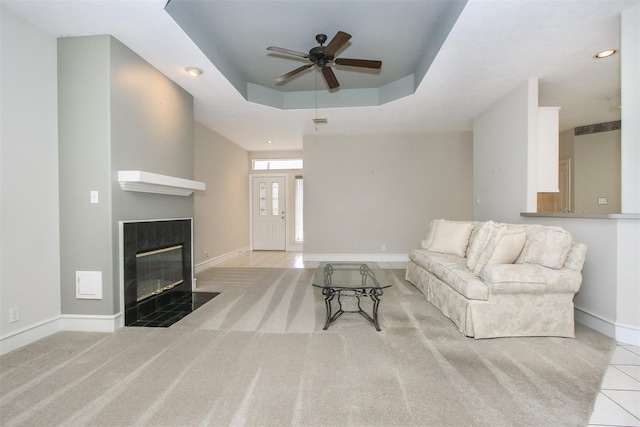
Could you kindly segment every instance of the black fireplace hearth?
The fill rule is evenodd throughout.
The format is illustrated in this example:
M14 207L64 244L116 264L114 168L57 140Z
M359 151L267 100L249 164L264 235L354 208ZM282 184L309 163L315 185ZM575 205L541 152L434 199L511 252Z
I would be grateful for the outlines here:
M135 316L130 317L137 319L126 325L133 327L168 327L180 320L219 294L210 292L183 292L171 290L155 297L149 298L140 302L131 310L136 311Z

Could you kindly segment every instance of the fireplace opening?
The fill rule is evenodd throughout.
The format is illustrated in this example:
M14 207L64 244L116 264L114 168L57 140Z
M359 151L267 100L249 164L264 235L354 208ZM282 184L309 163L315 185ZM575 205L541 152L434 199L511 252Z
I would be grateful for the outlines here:
M137 293L137 302L171 289L183 283L184 283L183 268L183 244L142 252L136 253Z

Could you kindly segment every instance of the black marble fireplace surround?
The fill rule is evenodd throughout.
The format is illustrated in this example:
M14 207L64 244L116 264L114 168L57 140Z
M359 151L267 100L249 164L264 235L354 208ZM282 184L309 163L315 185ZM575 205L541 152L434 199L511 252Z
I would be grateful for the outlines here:
M192 219L177 219L173 220L145 221L141 222L123 222L124 287L125 313L125 326L167 327L184 317L211 299L218 294L202 292L192 292L192 255L191 251L192 243ZM163 292L138 301L136 255L140 253L177 246L182 244L182 275L183 283Z

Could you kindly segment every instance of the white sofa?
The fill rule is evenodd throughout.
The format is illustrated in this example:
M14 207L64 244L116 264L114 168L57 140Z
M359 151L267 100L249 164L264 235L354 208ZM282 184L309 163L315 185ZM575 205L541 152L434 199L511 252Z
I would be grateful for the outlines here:
M420 249L411 250L405 278L417 287L433 305L454 322L460 332L470 337L481 338L520 336L547 336L574 337L574 296L581 287L583 266L587 248L585 244L575 242L570 234L563 228L530 224L506 224L493 222L449 221L441 219L432 221L427 239L421 242Z

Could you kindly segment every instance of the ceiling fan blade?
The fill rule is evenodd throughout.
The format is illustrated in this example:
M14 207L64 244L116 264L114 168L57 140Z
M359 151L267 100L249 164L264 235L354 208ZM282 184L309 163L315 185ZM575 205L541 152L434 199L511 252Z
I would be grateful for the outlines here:
M337 79L333 71L330 67L325 67L323 68L322 69L322 73L330 89L334 89L340 86Z
M334 62L338 65L342 65L349 66L366 68L377 69L381 69L382 62L377 60L349 59L351 58L337 58Z
M309 58L309 55L305 53L300 52L282 48L274 46L269 46L271 47L267 47L267 50L275 52L280 53L296 56L305 58Z
M275 79L277 83L278 82L281 82L286 80L309 68L313 66L315 64L311 63L306 65L305 65L298 68Z
M350 34L340 31L339 30L334 37L325 48L324 51L325 55L333 55L349 41L352 36Z

